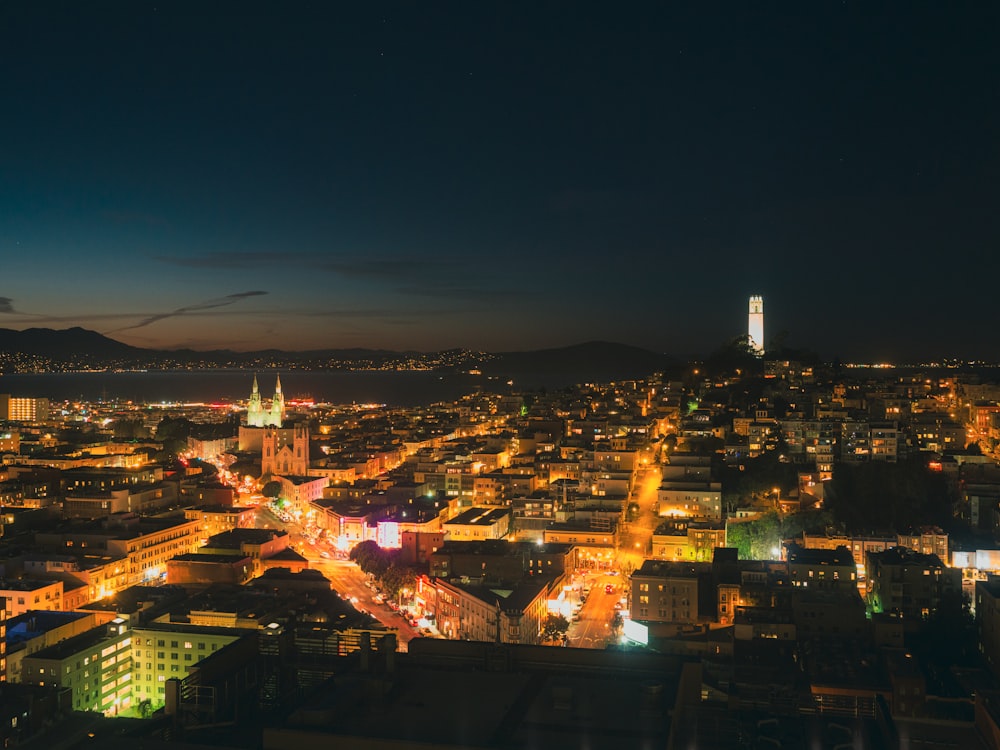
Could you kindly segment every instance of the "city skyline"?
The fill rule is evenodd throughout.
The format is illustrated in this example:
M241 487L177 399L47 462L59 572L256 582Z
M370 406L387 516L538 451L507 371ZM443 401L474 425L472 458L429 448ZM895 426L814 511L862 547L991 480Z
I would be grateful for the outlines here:
M994 9L926 8L899 14L846 5L765 15L755 8L653 9L613 14L594 3L568 16L557 6L328 7L136 3L87 7L46 3L3 9L9 110L0 129L11 148L0 181L0 243L6 262L0 293L0 328L86 327L133 346L161 349L299 350L356 347L433 351L455 347L514 352L605 339L694 359L745 333L746 299L756 293L767 299L767 341L785 331L787 345L816 351L827 360L909 361L947 357L995 359L996 340L978 322L990 314L989 297L969 291L969 276L989 276L1000 231L990 199L1000 157L994 137L1000 117L990 30Z

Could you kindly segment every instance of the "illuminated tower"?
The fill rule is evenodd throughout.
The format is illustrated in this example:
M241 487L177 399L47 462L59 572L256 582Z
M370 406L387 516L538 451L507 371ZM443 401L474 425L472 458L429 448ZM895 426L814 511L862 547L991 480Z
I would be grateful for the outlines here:
M255 373L254 377L251 395L247 405L247 426L263 427L262 412L262 406L256 374Z
M763 301L762 296L758 295L754 295L749 298L748 333L748 343L757 356L762 356L764 352L764 324Z
M247 405L247 426L252 427L281 426L285 416L284 398L281 390L280 375L276 380L275 393L269 408L265 408L259 391L256 375L255 374L251 396Z
M281 390L280 375L276 377L275 392L273 398L269 424L279 426L283 423L285 416L284 398Z

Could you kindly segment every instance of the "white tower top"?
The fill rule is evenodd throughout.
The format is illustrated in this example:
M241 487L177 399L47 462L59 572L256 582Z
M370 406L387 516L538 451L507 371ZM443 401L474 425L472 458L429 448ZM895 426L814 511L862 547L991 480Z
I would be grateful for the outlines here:
M749 297L748 334L749 343L754 352L758 356L762 356L764 352L764 325L763 298L759 295L754 295Z

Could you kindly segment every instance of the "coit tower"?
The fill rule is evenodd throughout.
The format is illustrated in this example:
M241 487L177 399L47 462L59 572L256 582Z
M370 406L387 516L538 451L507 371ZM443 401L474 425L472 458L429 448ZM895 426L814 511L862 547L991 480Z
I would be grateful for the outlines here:
M754 295L749 298L748 331L748 342L751 348L757 356L762 356L764 352L764 324L763 301L762 296L758 295Z

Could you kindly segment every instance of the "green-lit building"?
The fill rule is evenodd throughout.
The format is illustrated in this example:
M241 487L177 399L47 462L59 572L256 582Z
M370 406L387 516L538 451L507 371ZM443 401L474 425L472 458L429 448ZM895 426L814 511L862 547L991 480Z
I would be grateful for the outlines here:
M54 684L70 689L72 693L72 708L77 711L93 711L115 716L131 704L132 655L131 634L124 620L117 618L111 622L92 629L24 657L22 665L22 682L44 686Z
M132 699L135 704L148 699L152 707L156 708L164 703L166 681L172 678L183 680L198 662L244 635L256 632L253 630L172 623L151 623L135 627L132 631Z

